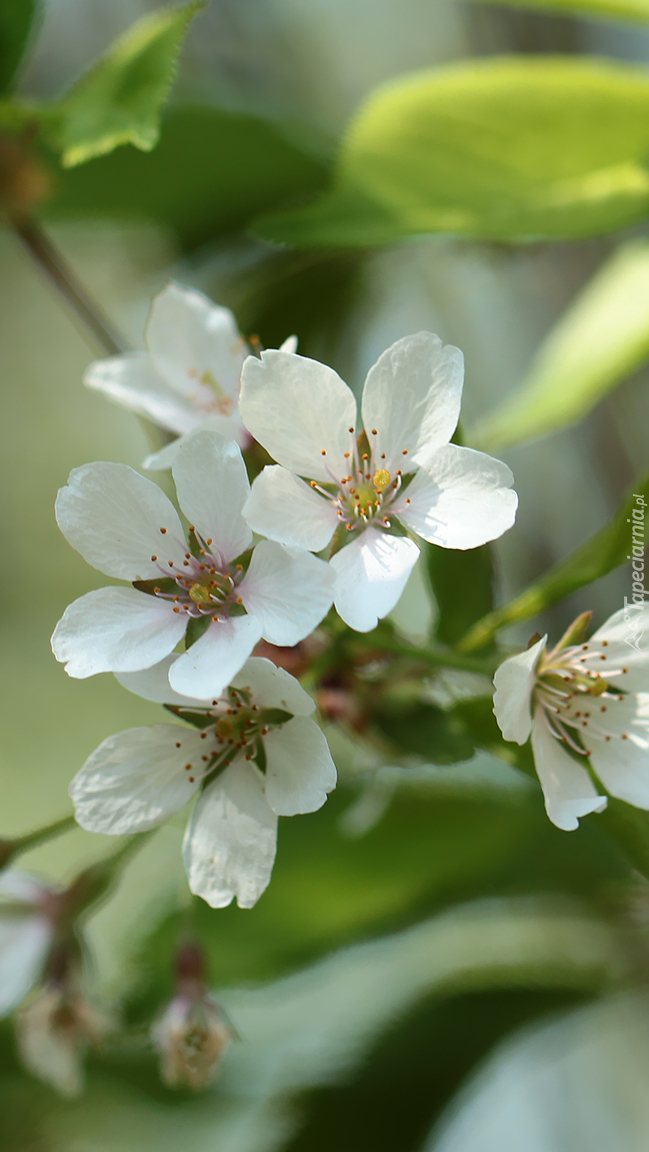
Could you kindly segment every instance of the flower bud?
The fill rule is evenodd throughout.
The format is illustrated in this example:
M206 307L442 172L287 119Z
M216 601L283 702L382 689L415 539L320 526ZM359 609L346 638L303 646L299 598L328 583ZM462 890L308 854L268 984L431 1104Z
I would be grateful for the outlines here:
M163 1081L170 1087L186 1086L196 1091L205 1087L232 1040L232 1033L217 1004L207 991L203 981L203 960L200 950L192 944L181 946L176 961L176 993L154 1025L152 1031L152 1040L161 1057L160 1070Z
M108 1020L86 998L81 988L79 959L69 951L67 944L53 950L45 982L38 992L16 1014L16 1025L19 1054L24 1067L35 1076L49 1084L63 1096L69 1098L77 1097L84 1088L83 1059L88 1048L101 1040L107 1030Z

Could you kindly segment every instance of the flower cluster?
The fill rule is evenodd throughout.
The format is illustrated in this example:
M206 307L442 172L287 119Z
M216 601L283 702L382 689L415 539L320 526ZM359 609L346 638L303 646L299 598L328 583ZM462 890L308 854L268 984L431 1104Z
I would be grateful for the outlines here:
M57 498L56 519L67 540L100 572L131 584L94 590L68 606L52 637L53 652L73 678L111 671L132 691L164 705L190 727L164 723L111 736L90 756L70 787L78 822L89 830L119 834L150 829L196 799L183 850L191 890L217 908L236 898L242 907L252 907L269 882L276 850L277 816L316 811L335 785L335 769L324 737L311 716L316 705L293 678L253 652L258 644L290 647L302 642L323 620L333 604L346 625L367 632L396 605L425 540L449 548L471 549L500 535L513 524L517 501L509 468L490 457L450 442L458 423L463 379L462 354L428 332L402 339L385 352L367 375L359 419L353 393L332 369L296 354L293 338L278 350L247 354L231 313L197 293L171 284L154 300L146 334L148 351L92 364L85 381L179 436L145 465L172 468L179 511L158 486L126 465L104 462L77 467ZM256 440L274 460L250 483L243 451Z

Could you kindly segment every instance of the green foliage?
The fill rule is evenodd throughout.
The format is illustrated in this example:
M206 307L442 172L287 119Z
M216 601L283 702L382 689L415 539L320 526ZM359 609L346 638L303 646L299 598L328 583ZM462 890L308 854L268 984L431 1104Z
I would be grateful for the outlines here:
M526 237L586 236L608 232L645 217L649 209L649 172L645 163L649 147L649 76L644 70L600 62L531 56L466 63L412 76L390 84L373 94L353 121L343 142L332 192L308 207L265 217L258 225L263 236L301 246L367 246L388 244L412 234L444 232L510 241Z
M36 16L40 8L39 0L0 0L0 92L5 92L9 90L25 51Z
M435 638L440 643L454 645L464 636L468 629L493 608L493 560L490 546L486 545L466 551L447 549L428 543L425 547L425 559L430 583L438 609Z
M473 430L471 443L490 452L561 430L583 417L599 400L649 357L649 243L633 242L619 248L606 263L560 320L540 349L527 377L519 388Z
M505 0L506 4L518 7L548 10L569 16L583 16L623 21L644 22L649 21L649 3L645 0Z
M535 616L558 600L591 583L627 561L629 546L629 520L632 508L637 507L634 494L643 495L645 500L649 500L649 475L641 479L610 522L571 554L566 560L552 568L527 589L507 604L490 613L470 629L458 647L466 652L479 650L491 641L497 631L506 625Z
M58 217L100 217L152 219L174 231L185 248L191 248L227 232L246 226L253 216L293 197L319 189L327 176L322 164L285 139L277 128L256 117L205 107L183 106L170 109L162 120L160 141L155 150L147 154L127 147L59 174L48 212Z
M175 76L180 48L191 21L204 5L203 0L194 0L188 4L159 10L143 17L114 42L94 66L77 81L60 102L42 111L49 134L60 151L64 167L71 167L110 152L120 145L129 143L149 152L158 142L160 115Z
M454 715L432 704L420 703L405 704L397 698L390 706L383 700L373 719L381 732L394 746L396 756L405 753L421 756L438 765L450 764L470 759L474 751L474 742L461 721Z

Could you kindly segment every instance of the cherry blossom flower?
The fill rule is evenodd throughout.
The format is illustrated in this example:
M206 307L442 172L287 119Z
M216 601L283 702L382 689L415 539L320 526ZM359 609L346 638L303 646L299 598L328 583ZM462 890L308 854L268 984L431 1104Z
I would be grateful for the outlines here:
M179 811L198 793L198 798L186 831L183 851L190 889L214 907L227 906L236 895L240 907L252 908L269 883L276 851L277 817L316 811L336 784L335 768L323 733L311 718L316 704L293 677L264 658L249 658L222 698L192 700L170 691L174 665L184 658L173 655L147 671L117 676L123 685L144 698L160 702L194 725L188 729L172 723L132 729L108 738L94 751L70 786L77 822L87 830L118 835L149 830Z
M54 920L51 914L51 906L55 893L48 887L26 874L11 870L0 874L0 1019L10 1015L40 980L54 936Z
M235 318L229 309L214 304L200 292L172 282L154 297L146 328L145 339L148 351L115 356L92 363L85 373L84 382L88 387L102 392L113 400L147 418L180 438L145 460L144 466L151 469L171 468L181 440L199 427L213 429L245 448L251 441L237 412L241 370L249 350L238 330ZM283 347L294 349L296 341L291 337Z
M649 655L629 642L628 610L622 608L594 633L589 642L573 643L581 616L552 651L547 652L547 637L541 638L525 651L504 661L495 674L494 711L504 738L523 745L530 736L534 758L550 821L563 830L575 830L579 817L605 809L608 797L598 793L590 768L609 794L640 808L649 809Z
M484 454L449 442L458 422L463 379L463 360L459 349L443 345L437 336L424 332L395 342L368 372L361 404L364 433L359 426L355 396L334 370L320 363L282 350L262 352L261 358L248 357L243 367L240 409L245 426L278 463L266 467L254 483L245 514L254 530L287 545L318 552L327 546L338 529L331 562L336 578L334 601L341 618L357 631L368 631L394 607L419 556L419 546L405 531L447 548L470 549L498 537L513 524L517 503L509 467Z
M201 431L180 448L173 470L179 504L190 522L188 543L177 511L159 487L124 464L98 462L75 469L57 498L56 515L63 534L91 565L108 575L135 583L135 588L109 587L89 592L67 608L52 637L52 651L73 678L84 678L103 671L130 672L153 666L173 650L190 627L201 633L171 668L172 686L178 692L203 698L220 693L238 671L262 636L272 644L295 645L315 628L331 605L331 575L325 562L272 541L262 541L252 550L252 533L241 512L249 493L249 482L239 448L215 432Z

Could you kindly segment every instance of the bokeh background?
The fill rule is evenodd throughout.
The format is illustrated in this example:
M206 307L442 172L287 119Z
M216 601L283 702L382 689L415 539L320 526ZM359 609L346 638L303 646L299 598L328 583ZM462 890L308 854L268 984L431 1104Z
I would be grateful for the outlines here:
M194 1152L322 1152L326 1149L421 1152L641 1152L648 1137L649 1030L642 931L620 910L629 875L612 848L589 828L567 836L547 824L534 784L486 755L454 768L376 766L369 755L338 738L334 748L343 784L321 813L281 824L279 856L271 887L253 911L194 909L210 957L212 982L239 1032L217 1085L197 1098L160 1087L145 1028L169 989L168 958L189 905L179 852L183 820L162 829L127 869L115 896L90 922L101 993L127 1016L128 1038L91 1060L87 1095L69 1104L22 1074L16 1062L10 1025L1 1027L0 1139L6 1152L149 1152L184 1146ZM235 309L241 328L271 346L296 331L302 351L332 364L355 389L382 348L401 336L425 327L464 349L467 368L463 421L470 427L522 381L545 335L614 247L611 239L505 247L428 236L375 252L294 253L276 248L238 227L236 190L217 210L214 189L232 184L231 153L203 155L194 173L167 158L155 214L138 207L145 172L131 147L115 154L114 180L133 182L133 211L112 211L110 189L81 170L58 188L46 224L67 259L129 342L140 348L150 296L173 276ZM50 655L49 636L66 603L102 582L66 544L53 522L53 498L72 467L99 458L139 465L147 450L146 434L132 416L82 388L81 375L96 353L13 234L0 231L1 489L1 833L14 834L66 813L68 781L96 745L115 730L160 719L158 709L126 693L108 676L72 682ZM277 148L310 188L325 180L339 132L367 93L390 77L468 57L510 53L600 54L625 60L649 60L649 33L635 27L448 0L214 0L189 33L168 115L172 133L219 110L259 121L258 141L239 155L240 170L279 198L282 184ZM510 596L604 524L646 462L649 416L646 370L642 368L599 404L578 427L505 452L521 498L518 524L497 546L499 599ZM49 0L20 88L29 97L54 97L120 31L155 5L132 0ZM108 840L77 831L29 855L24 863L35 872L64 879L107 850ZM629 575L622 569L552 611L547 622L554 632L587 606L600 622L623 603ZM418 575L394 618L410 637L425 634L431 609ZM508 637L527 642L525 626Z

